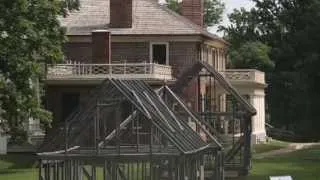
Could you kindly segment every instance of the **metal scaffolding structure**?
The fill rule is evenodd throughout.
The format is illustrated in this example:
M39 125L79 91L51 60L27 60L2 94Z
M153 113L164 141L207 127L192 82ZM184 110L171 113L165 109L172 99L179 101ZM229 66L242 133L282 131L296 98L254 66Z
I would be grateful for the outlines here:
M89 93L88 98L67 118L65 123L59 125L48 134L45 141L40 150L39 180L80 180L84 179L93 180L160 180L168 179L175 180L195 179L200 180L208 179L223 180L225 170L234 169L246 175L250 166L250 156L251 116L255 114L255 110L224 78L209 65L203 62L197 62L179 78L173 86L166 85L155 91L146 82L135 80L125 80L107 79ZM202 82L209 86L204 97L198 90L198 112L192 111L181 97L184 89L188 86L192 79L197 79L199 87ZM232 104L230 113L225 109L221 110L215 89L216 85L223 88L225 94L231 95ZM231 125L224 129L232 140L227 141L226 135L221 131L220 126L226 122Z
M247 175L251 166L251 117L256 114L256 110L245 98L241 96L235 88L226 80L224 76L215 70L212 66L205 62L198 61L193 66L183 73L177 81L171 88L177 95L183 96L183 90L188 87L191 81L196 80L198 89L197 94L198 99L197 103L197 115L204 123L203 125L213 134L222 145L224 149L224 171L230 171L237 172L239 176L243 176ZM201 90L202 85L207 88L205 90Z
M157 93L143 81L131 80L121 80L109 79L93 91L93 95L85 107L81 107L71 115L65 125L56 129L55 135L48 139L41 149L44 153L39 153L40 158L39 179L44 180L66 180L86 178L92 180L101 178L114 180L121 179L129 180L134 179L183 179L187 177L191 179L204 178L205 174L216 179L223 179L223 170L219 167L223 166L222 147L206 129L202 128L207 138L203 138L189 126L188 121L181 117L190 117L192 122L202 124L178 97L176 97L168 87L164 87ZM167 104L165 94L168 92L175 97L170 99L185 108L175 111Z

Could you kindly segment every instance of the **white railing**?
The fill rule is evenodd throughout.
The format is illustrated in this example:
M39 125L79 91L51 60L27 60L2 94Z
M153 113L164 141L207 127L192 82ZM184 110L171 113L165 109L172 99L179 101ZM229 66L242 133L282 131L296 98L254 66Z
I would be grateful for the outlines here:
M136 79L145 78L166 79L172 79L172 70L171 66L162 65L153 63L135 63L113 64L94 64L72 63L67 64L58 64L48 67L47 79L76 78L103 78L107 77L120 78L127 78Z
M258 83L265 84L265 73L254 69L227 69L223 72L220 72L230 81L250 81Z

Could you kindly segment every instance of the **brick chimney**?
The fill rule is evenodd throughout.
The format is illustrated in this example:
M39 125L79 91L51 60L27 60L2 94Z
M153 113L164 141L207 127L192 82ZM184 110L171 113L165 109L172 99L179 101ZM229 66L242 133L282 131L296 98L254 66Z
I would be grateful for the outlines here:
M204 26L204 0L183 0L182 3L181 9L182 11L182 15L184 16L195 23L196 24L202 27Z
M110 0L110 27L113 28L131 28L132 26L132 0Z
M109 31L105 30L94 30L96 31L92 31L92 63L97 64L107 64L111 63L111 34Z

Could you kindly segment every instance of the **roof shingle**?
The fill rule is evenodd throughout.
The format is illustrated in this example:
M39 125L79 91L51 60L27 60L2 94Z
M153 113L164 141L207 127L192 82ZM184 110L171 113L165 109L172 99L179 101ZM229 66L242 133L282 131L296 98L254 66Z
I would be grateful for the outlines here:
M110 14L109 10L110 6L109 0L80 0L81 6L79 11L73 11L65 18L59 18L61 25L67 28L67 35L91 35L92 30L101 29L106 29L110 30L112 34L117 35L203 35L210 38L222 40L217 36L210 33L201 27L195 24L186 18L170 10L166 7L160 4L155 0L133 0L133 21L132 28L108 28L110 18Z

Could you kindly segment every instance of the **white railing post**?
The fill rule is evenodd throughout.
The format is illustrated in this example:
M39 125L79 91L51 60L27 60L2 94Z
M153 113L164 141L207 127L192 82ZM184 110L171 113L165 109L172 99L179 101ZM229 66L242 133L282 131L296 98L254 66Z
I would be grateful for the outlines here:
M82 71L82 75L85 75L85 68L84 63L83 65L80 61L79 63L81 66Z
M83 74L83 70L80 62L78 60L77 62L79 69L79 75L82 75Z
M75 74L78 75L79 74L78 70L78 66L75 60L72 65L72 66L75 70Z
M144 74L147 74L147 64L145 60L144 63Z
M71 65L71 66L74 71L74 73L72 74L78 75L78 67L76 61L73 61Z
M150 67L149 71L151 71L148 73L153 74L154 72L154 63L150 63Z
M78 75L82 75L81 65L80 62L77 61L78 69Z

